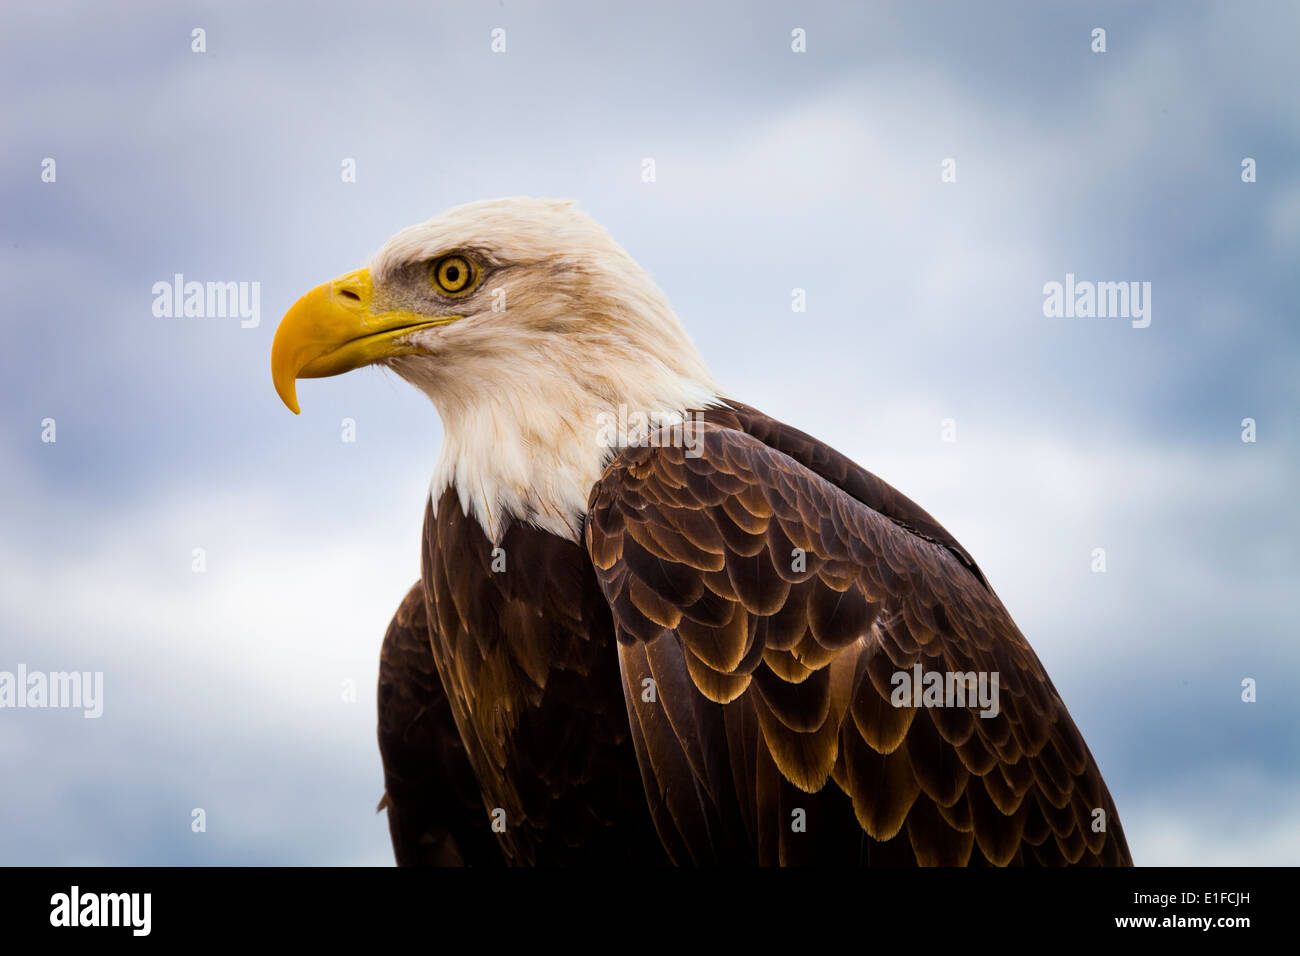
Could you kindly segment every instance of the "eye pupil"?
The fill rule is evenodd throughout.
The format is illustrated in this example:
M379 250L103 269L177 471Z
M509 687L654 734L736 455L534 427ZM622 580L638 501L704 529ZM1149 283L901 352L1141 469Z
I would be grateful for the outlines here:
M454 284L459 278L459 269L455 266L450 266L447 270L447 279Z

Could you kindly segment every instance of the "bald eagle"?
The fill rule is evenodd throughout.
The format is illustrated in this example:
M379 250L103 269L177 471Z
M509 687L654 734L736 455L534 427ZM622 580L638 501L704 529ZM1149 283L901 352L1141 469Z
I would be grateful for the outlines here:
M568 202L516 198L467 204L395 234L368 264L309 291L284 315L271 348L273 383L284 403L297 414L296 380L384 365L427 394L445 431L423 520L422 576L399 606L384 638L379 681L379 732L391 839L398 864L722 863L908 865L1132 865L1123 830L1096 763L1042 665L968 552L920 506L825 444L723 394L656 283L600 226Z

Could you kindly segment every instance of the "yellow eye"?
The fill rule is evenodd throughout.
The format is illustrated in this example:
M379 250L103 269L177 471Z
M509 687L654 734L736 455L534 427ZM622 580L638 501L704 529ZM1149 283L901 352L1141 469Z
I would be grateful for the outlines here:
M454 254L443 257L434 265L434 280L440 291L450 295L462 294L471 287L475 278L475 270L473 264L464 255Z

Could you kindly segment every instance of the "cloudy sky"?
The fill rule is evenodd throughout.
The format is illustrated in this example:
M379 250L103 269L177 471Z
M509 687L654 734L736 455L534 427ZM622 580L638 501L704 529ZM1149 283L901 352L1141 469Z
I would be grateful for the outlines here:
M3 335L0 357L0 671L102 671L104 713L0 708L0 864L387 864L373 689L383 628L417 573L421 510L442 430L429 402L393 376L373 369L299 386L303 416L287 413L270 385L269 350L277 319L305 289L362 263L396 229L468 200L522 194L576 198L659 280L729 393L826 440L913 497L970 549L1046 665L1105 773L1138 863L1300 864L1300 651L1296 629L1300 374L1300 123L1296 4L634 3L135 3L130 11L59 1L11 8L0 44ZM1046 317L1043 287L1069 274L1082 280L1150 283L1151 320ZM185 280L260 283L259 320L156 317L153 285ZM806 289L807 312L791 312L794 288ZM1242 702L1244 679L1257 681L1257 702ZM356 421L356 442L342 442L342 419Z

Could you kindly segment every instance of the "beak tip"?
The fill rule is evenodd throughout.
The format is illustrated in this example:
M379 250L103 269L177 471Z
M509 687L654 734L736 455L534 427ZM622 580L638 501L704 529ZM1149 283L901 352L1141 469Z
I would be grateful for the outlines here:
M277 381L276 384L276 391L283 403L292 413L296 415L300 414L300 408L296 393L296 382L290 378L288 383L283 385Z

